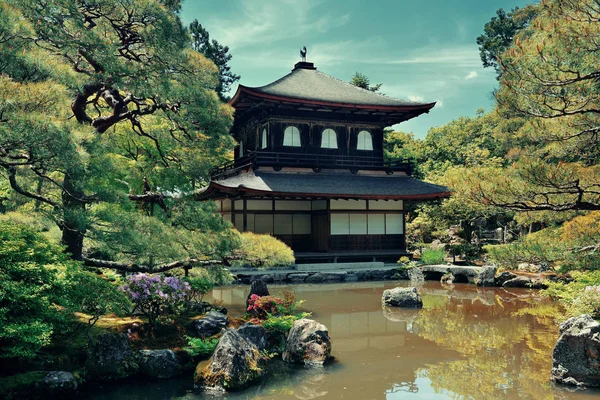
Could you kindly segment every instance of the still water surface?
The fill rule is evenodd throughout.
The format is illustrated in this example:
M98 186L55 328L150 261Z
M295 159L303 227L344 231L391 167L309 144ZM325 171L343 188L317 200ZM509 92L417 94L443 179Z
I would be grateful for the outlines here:
M536 290L481 288L465 284L444 286L436 282L426 282L420 289L424 303L422 311L381 307L382 290L409 283L383 283L271 286L271 294L277 294L293 288L298 299L304 299L303 309L312 312L313 318L327 326L332 339L334 362L322 368L308 370L301 367L291 367L279 362L273 364L263 382L241 392L224 395L226 399L357 399L585 399L600 398L600 390L571 391L549 383L548 378L552 363L552 350L557 338L557 326L552 316L558 305L541 297ZM192 392L192 376L151 383L131 383L101 388L87 398L98 400L111 399L202 399L215 397ZM209 301L215 300L227 307L230 315L242 315L249 286L237 286L213 290Z

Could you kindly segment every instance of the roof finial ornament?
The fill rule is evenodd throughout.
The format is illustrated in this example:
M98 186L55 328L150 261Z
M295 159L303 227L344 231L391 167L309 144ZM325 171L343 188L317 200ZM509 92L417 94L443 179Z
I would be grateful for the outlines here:
M307 49L305 45L300 51L300 55L302 60L302 62L306 62Z

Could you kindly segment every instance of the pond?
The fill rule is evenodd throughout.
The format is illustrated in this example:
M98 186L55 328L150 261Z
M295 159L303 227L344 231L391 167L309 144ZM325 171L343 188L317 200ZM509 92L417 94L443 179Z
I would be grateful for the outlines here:
M270 286L272 294L280 294L285 290L294 290L298 299L306 300L302 308L313 313L313 318L327 326L332 339L335 361L323 368L309 369L288 366L279 361L271 366L268 376L260 383L241 392L224 395L226 399L422 399L447 399L462 398L485 399L508 398L535 399L588 399L600 397L600 390L571 391L567 388L551 384L548 379L552 363L552 350L557 338L557 327L552 317L558 308L557 304L540 296L537 291L522 289L481 288L466 284L443 286L437 282L426 282L420 289L424 303L422 311L381 307L382 290L400 285L408 287L408 282L372 282L316 285ZM192 391L192 375L170 380L148 383L131 383L95 388L94 394L85 397L92 399L189 399L215 398ZM249 286L235 286L212 290L210 301L217 301L228 307L230 316L242 314Z

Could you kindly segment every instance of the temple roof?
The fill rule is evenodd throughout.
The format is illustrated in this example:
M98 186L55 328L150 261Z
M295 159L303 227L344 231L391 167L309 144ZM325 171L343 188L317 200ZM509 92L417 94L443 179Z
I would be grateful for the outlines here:
M385 173L379 174L353 174L348 171L341 171L335 170L317 173L310 171L284 171L250 170L224 179L213 181L197 195L200 200L230 196L304 197L341 198L424 200L449 197L450 193L448 188L424 182L402 174L386 175Z
M268 99L302 103L309 103L321 105L329 105L352 108L368 108L392 111L396 110L400 111L419 110L426 112L433 108L435 102L430 103L414 102L396 99L361 88L316 70L312 63L300 62L289 74L267 85L259 87L248 87L240 85L230 104L235 107L237 102L244 93Z

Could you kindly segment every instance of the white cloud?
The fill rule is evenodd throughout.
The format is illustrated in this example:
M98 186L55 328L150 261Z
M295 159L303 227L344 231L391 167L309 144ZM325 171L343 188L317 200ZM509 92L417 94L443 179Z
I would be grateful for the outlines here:
M236 19L213 19L208 21L207 25L211 34L221 43L225 43L232 49L237 49L245 46L260 44L263 48L274 42L292 38L298 38L312 32L324 33L347 24L350 20L350 14L319 13L318 7L321 2L317 0L288 0L282 1L260 0L242 0L239 7L242 11L236 14Z
M465 80L469 80L474 79L478 77L478 73L475 71L471 71L465 78Z
M436 106L434 106L438 108L442 108L444 107L444 103L442 99L438 99L440 100L436 100Z
M415 95L410 95L407 97L409 101L416 102L423 102L424 100L425 99L421 96Z

